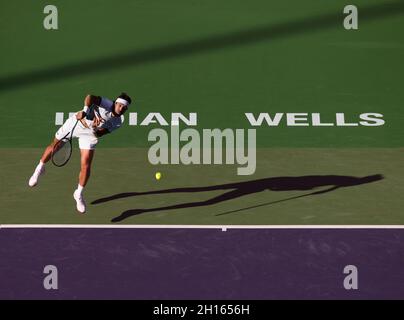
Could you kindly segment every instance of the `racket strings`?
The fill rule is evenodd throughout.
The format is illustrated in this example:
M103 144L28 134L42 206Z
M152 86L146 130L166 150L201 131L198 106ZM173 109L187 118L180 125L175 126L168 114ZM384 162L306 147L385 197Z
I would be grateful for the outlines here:
M71 132L69 133L63 138L56 143L53 147L51 157L52 163L56 166L60 167L65 165L69 160L72 154L72 143L73 133L76 127L79 120L77 120Z
M67 162L71 156L72 148L70 140L60 140L54 147L52 153L52 162L57 166L62 166L67 163Z

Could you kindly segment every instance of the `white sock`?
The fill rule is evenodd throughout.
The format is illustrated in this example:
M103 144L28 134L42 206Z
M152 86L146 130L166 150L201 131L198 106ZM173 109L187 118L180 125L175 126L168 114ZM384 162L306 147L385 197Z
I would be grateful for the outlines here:
M79 184L78 185L77 190L79 195L83 195L82 194L84 187Z
M39 164L37 166L36 170L41 170L45 165L45 163L40 160Z

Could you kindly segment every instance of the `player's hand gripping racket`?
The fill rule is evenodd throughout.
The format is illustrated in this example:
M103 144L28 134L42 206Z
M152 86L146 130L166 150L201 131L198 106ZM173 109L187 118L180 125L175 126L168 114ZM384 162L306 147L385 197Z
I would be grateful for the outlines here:
M105 122L105 121L100 114L99 111L98 107L95 106L93 109L94 115L93 124L93 128L95 128L99 126L101 124Z
M52 150L51 159L52 162L55 166L60 167L64 166L68 162L71 157L72 153L72 143L73 133L79 121L78 119L71 131L71 132L68 133L60 140L54 145Z

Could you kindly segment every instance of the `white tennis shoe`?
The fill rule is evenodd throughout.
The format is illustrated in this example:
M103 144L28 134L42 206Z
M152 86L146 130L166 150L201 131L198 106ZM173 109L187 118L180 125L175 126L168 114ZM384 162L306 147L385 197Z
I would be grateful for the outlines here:
M30 187L33 187L37 185L38 183L39 177L45 173L45 166L40 166L38 165L30 179L28 183Z
M78 212L83 213L85 213L86 209L86 204L82 195L80 194L79 194L78 190L75 190L73 194L73 198L75 199L76 203L76 207Z

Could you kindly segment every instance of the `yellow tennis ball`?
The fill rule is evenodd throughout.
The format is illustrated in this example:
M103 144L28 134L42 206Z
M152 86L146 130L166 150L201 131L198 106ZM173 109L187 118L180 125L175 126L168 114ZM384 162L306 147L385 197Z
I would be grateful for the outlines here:
M160 180L162 175L160 174L162 173L158 172L155 174L155 178L158 180Z

